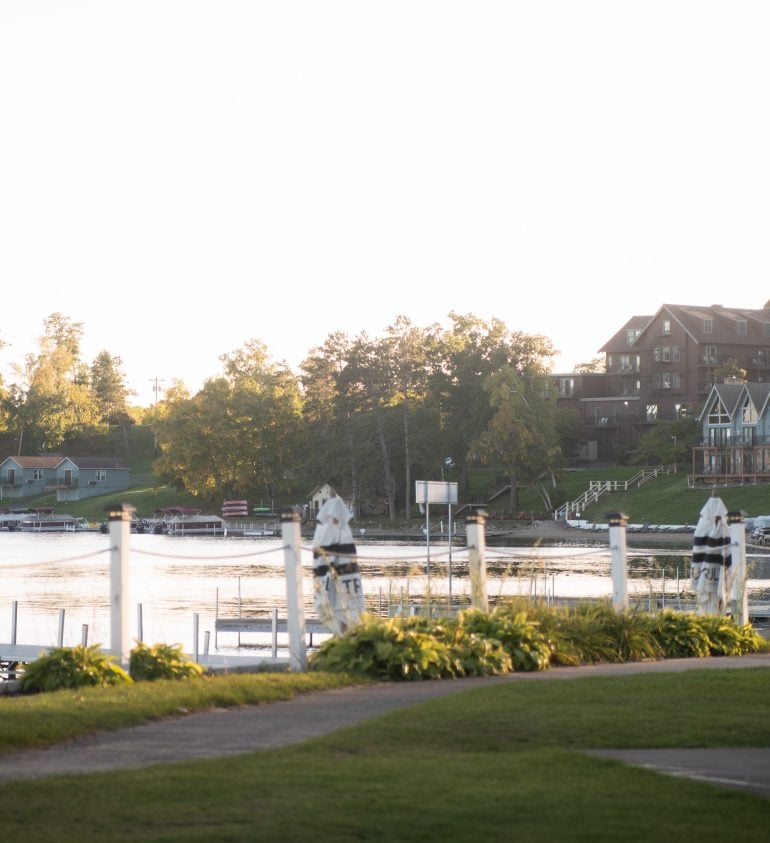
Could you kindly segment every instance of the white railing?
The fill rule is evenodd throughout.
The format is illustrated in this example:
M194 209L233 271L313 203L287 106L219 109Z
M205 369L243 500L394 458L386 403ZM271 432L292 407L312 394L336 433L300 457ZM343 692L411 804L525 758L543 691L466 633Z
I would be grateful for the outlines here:
M657 478L661 474L677 473L677 466L674 464L662 465L652 468L644 468L628 480L589 481L589 488L574 500L566 502L554 512L554 520L562 520L567 518L569 513L581 511L587 507L598 502L599 498L612 492L625 491L640 487L651 479Z

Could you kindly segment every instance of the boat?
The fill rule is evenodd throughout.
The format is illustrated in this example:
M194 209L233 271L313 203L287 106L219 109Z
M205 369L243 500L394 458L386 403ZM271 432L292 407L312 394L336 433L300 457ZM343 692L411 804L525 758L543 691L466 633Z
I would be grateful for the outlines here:
M57 514L53 507L44 507L40 508L32 508L18 520L8 523L7 529L12 531L33 532L74 532L88 528L88 523L86 519L66 514Z
M201 510L188 507L164 507L153 512L157 523L163 523L162 532L173 536L196 535L213 535L222 536L227 534L227 524L220 516L203 514Z

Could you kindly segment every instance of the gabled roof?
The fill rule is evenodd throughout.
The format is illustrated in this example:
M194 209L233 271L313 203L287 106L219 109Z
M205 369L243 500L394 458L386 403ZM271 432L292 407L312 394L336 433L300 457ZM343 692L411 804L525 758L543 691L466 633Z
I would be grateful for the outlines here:
M86 456L84 457L69 457L59 458L59 463L68 460L80 469L128 469L127 464L121 459L112 457L98 456Z
M23 469L47 468L54 469L62 460L62 455L46 455L42 456L14 456L6 458L3 463L11 461Z
M725 384L714 384L708 396L698 417L699 423L710 411L713 406L715 397L719 398L732 420L742 408L748 396L761 416L764 407L770 398L770 383L763 383L753 382L751 383Z
M637 315L631 317L616 334L601 347L597 352L614 353L621 353L633 347L627 343L626 339L628 330L641 331L650 323L654 316Z
M663 304L653 317L634 316L598 351L610 353L616 353L632 347L626 343L626 332L630 329L639 330L640 338L660 314L666 313L681 326L694 342L708 344L731 344L744 342L750 344L751 338L737 336L736 322L741 321L751 322L759 324L770 323L770 307L764 307L756 309L742 308L731 308L720 305L702 306ZM712 323L712 332L707 335L704 331L704 321L709 318Z

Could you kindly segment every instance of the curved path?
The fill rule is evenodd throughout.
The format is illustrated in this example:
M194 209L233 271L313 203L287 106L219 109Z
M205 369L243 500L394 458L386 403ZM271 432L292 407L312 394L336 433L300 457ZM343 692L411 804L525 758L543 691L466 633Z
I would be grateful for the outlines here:
M143 767L151 764L219 757L289 745L323 735L399 708L475 688L504 683L527 681L557 681L579 677L674 672L696 669L735 669L770 666L770 654L747 656L556 668L540 673L516 673L494 677L369 685L303 694L291 700L230 709L221 709L169 719L113 732L105 732L51 748L0 754L0 782ZM689 750L601 750L598 754L680 775L687 775L734 787L744 788L770 797L770 749Z

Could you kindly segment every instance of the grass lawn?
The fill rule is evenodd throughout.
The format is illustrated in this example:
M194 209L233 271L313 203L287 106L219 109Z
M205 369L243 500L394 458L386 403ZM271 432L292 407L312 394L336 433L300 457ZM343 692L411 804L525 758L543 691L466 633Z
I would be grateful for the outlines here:
M218 760L160 766L139 771L15 783L1 786L4 838L15 841L312 841L362 840L387 841L737 841L765 839L770 819L770 800L582 755L582 748L619 747L770 746L770 669L753 669L521 682L482 688L398 711L330 736L283 749Z

